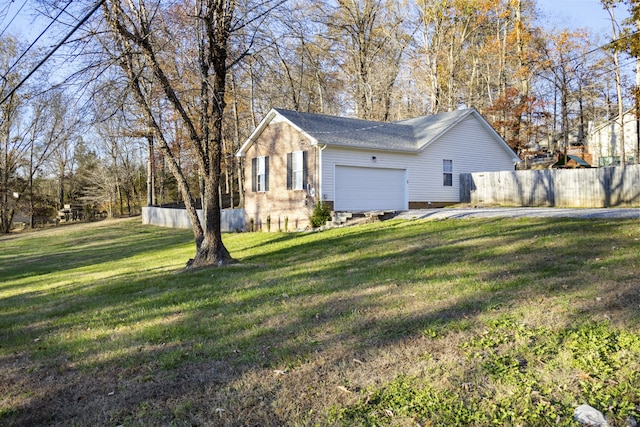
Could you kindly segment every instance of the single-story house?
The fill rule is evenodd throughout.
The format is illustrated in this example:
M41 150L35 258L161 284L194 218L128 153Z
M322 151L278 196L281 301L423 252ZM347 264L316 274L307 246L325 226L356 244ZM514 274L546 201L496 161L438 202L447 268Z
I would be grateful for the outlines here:
M474 109L460 110L390 123L291 111L272 108L236 154L245 158L245 216L247 229L264 229L268 222L270 230L305 228L309 223L309 217L316 203L322 201L335 211L357 212L368 211L400 211L419 208L440 207L460 201L459 178L461 173L512 170L520 159L482 116Z

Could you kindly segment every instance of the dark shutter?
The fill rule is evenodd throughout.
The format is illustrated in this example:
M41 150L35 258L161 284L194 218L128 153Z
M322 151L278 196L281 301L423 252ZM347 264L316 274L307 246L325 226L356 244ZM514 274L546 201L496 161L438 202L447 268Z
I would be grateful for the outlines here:
M287 153L287 171L286 186L287 190L291 190L292 188L292 177L293 169L292 171L293 163L293 153Z
M251 188L252 192L256 192L257 190L257 158L252 158L251 165L252 163L251 176Z
M303 151L303 172L302 176L303 182L302 188L306 190L307 185L308 181L307 176L308 172L307 159L307 151Z
M269 191L269 156L265 156L264 160L265 172L265 187L264 191Z

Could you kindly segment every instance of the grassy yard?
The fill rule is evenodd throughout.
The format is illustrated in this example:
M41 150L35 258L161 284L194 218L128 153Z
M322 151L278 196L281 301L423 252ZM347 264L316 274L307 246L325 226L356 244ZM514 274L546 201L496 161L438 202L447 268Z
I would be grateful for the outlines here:
M254 233L225 235L225 243L240 265L182 273L178 272L194 252L191 232L145 226L133 219L71 226L0 237L0 425L78 425L133 426L166 425L264 426L343 425L577 425L572 419L575 406L586 403L604 412L612 426L623 425L630 415L640 420L640 223L636 220L562 220L534 219L502 220L392 221L306 234Z

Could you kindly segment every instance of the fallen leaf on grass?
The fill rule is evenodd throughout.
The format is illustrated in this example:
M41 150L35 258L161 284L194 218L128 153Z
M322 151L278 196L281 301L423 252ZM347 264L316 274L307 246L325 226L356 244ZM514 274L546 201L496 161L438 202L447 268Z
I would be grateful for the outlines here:
M345 387L343 386L337 386L337 390L338 389L346 393L353 393Z

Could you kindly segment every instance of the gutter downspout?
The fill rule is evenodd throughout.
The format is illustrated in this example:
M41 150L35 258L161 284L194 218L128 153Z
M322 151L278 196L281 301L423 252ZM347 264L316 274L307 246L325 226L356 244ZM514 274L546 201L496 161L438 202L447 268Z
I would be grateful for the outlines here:
M316 202L318 200L322 201L323 199L322 186L322 152L327 146L327 144L324 144L323 148L318 146L318 162L317 181L318 193L316 198Z

